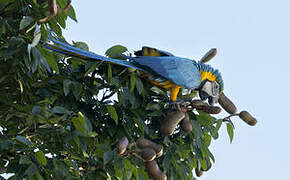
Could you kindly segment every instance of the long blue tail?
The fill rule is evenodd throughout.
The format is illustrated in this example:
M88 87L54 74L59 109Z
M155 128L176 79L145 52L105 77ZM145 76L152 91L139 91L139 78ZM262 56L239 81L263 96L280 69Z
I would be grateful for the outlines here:
M103 56L84 50L74 47L71 45L67 43L62 42L55 39L51 39L51 41L55 44L50 44L46 42L41 42L40 44L41 46L59 53L74 57L80 58L85 60L104 61L109 62L123 66L134 68L143 71L147 71L142 68L138 67L132 62L124 60L114 59Z

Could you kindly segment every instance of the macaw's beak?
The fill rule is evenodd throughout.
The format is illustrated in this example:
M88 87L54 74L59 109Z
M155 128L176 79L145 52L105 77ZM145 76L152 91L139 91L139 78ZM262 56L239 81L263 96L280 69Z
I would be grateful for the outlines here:
M199 90L199 95L201 100L205 100L208 99L208 103L211 105L213 105L217 103L219 98L219 87L216 82L205 81L207 82L203 83L203 84Z
M214 97L210 96L209 95L208 101L211 106L215 105L218 101L219 97L219 96Z
M205 100L208 99L208 103L213 106L214 105L218 102L219 96L210 96L207 92L200 90L199 92L199 96L201 100Z
M210 97L207 92L206 92L202 90L199 91L199 96L201 100L205 100Z

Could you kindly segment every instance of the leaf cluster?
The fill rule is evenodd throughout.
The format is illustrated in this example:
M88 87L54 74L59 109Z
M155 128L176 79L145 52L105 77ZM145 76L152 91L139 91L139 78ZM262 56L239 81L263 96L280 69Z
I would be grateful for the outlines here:
M51 32L63 40L62 29L66 27L66 22L68 18L76 21L74 10L72 6L66 11L60 13L53 17L47 22L39 24L38 20L49 15L48 2L40 0L1 0L0 5L0 123L1 130L0 137L0 173L13 173L12 179L141 179L148 179L149 177L142 161L132 156L120 157L116 151L116 142L125 135L131 143L140 137L145 137L164 146L164 155L158 159L158 164L170 179L194 179L193 170L199 161L205 170L207 161L214 162L214 157L209 148L212 139L217 139L222 122L201 111L189 113L193 129L192 133L186 133L178 127L172 137L163 137L159 130L160 124L163 120L163 115L168 109L168 97L165 91L154 86L141 77L139 71L103 62L90 62L54 53L40 46L39 41L46 41ZM105 55L118 58L118 54L128 51L125 47L119 45L110 48ZM74 42L74 46L88 50L88 46L82 42ZM66 4L66 0L58 0L58 5L63 8ZM231 127L227 126L232 135ZM194 91L190 96L195 96ZM184 97L181 93L178 97Z

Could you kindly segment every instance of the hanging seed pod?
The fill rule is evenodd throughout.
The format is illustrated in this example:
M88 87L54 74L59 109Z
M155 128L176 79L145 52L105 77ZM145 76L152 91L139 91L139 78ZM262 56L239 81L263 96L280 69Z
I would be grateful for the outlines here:
M145 149L141 149L137 150L138 154L141 156L144 162L151 161L155 159L156 157L156 152L151 148L143 148Z
M201 110L208 114L219 114L221 112L221 108L217 106L213 106L204 105L196 107L197 110Z
M252 115L251 117L251 113L250 115L247 111L242 111L239 113L239 117L245 122L249 125L254 126L256 125L257 121Z
M200 63L206 63L210 61L214 56L215 58L215 56L217 53L217 49L215 48L210 49L202 58L201 57Z
M129 142L127 138L127 136L126 138L125 136L121 138L118 143L117 146L118 151L119 155L121 155L125 153L128 146Z
M221 93L219 97L218 103L219 101L219 103L225 111L226 111L230 114L235 114L237 112L237 108L236 107L231 100L224 95L224 93Z
M203 172L201 169L201 165L199 161L196 161L197 165L197 167L195 169L196 176L198 177L202 176Z
M158 165L156 161L154 160L152 161L146 162L145 167L146 165L146 169L150 176L151 175L153 179L154 180L166 180L167 178L167 176L160 170Z
M161 133L165 136L168 136L173 134L175 128L180 121L185 117L185 113L181 111L172 110L168 112L165 118L160 127L160 129Z
M136 142L137 146L141 149L148 148L152 148L156 153L156 158L160 157L161 155L162 157L163 151L163 146L155 143L147 139L143 138L139 138Z
M187 112L185 112L185 116L183 120L181 122L181 126L184 131L188 133L192 131L192 126L189 116Z

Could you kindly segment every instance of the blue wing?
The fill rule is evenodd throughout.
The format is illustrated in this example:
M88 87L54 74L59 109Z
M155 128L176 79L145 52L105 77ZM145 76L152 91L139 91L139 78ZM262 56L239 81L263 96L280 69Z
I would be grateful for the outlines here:
M178 85L188 89L195 89L199 87L201 83L201 77L197 63L194 61L189 59L173 56L163 57L159 57L141 56L143 57L130 58L129 56L129 60L130 59L143 67L145 68L143 69L148 69L153 72L173 82Z

